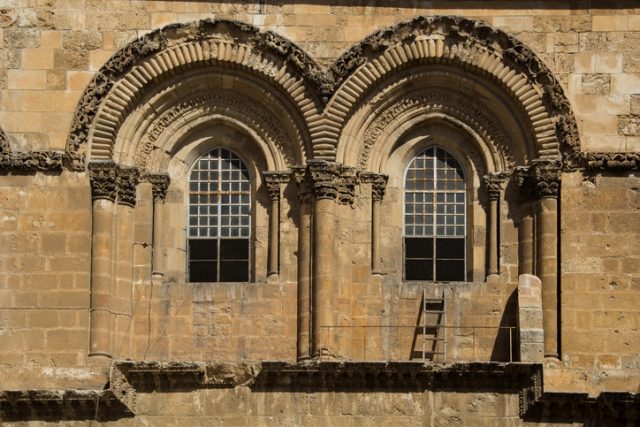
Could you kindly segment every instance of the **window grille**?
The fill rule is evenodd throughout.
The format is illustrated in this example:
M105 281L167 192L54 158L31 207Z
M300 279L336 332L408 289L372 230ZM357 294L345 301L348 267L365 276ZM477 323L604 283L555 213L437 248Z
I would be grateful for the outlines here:
M463 170L455 158L443 148L435 146L423 151L413 158L407 169L405 180L404 241L405 280L454 281L464 281L466 274L466 188Z
M227 150L218 148L199 158L194 164L190 173L189 188L188 241L189 282L245 282L249 280L249 245L251 225L251 184L247 168L239 157Z

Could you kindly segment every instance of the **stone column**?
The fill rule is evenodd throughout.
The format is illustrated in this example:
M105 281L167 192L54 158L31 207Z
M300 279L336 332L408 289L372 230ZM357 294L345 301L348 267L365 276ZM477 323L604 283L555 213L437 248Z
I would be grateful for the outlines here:
M334 292L334 272L335 206L335 202L340 195L339 186L340 165L329 162L311 160L308 165L312 181L313 191L313 229L312 298L312 353L314 357L333 356L332 346L333 338L333 331L320 326L333 326Z
M298 283L297 292L297 356L298 360L308 359L311 354L310 307L311 299L310 287L311 283L311 215L312 189L310 179L304 167L299 167L294 169L294 178L298 187L299 207L299 218L297 264L297 279Z
M499 275L499 250L498 246L499 238L499 201L502 190L502 185L504 178L503 174L497 173L493 173L484 176L483 178L489 201L487 228L488 244L488 254L487 258L488 264L488 275Z
M533 206L534 194L534 184L528 167L518 167L515 171L515 177L519 192L520 210L520 220L518 228L519 269L519 275L525 274L532 275L535 273L535 261L534 256L535 252L534 243L534 210Z
M89 174L92 196L92 231L91 264L90 326L90 340L89 357L98 356L111 357L112 353L111 342L111 305L111 290L113 278L113 222L114 204L117 194L117 165L112 162L96 163L89 163Z
M558 345L558 247L558 198L560 183L560 161L533 161L533 174L535 181L537 203L536 201L537 261L537 275L542 283L542 299L544 334L544 347L545 357L559 358Z
M380 252L380 214L381 204L384 197L388 176L386 175L371 173L366 173L361 176L361 181L371 183L372 197L371 213L372 215L371 238L371 264L372 272L374 273L380 274L382 271Z
M163 242L164 226L163 220L164 216L164 205L170 181L169 176L162 174L148 175L148 181L152 184L153 206L153 212L152 225L153 229L152 238L152 273L153 277L159 278L164 276L165 269L164 246Z
M289 181L289 175L285 172L263 172L263 175L271 201L271 210L269 226L268 266L268 276L277 276L279 273L279 236L280 214L281 184Z

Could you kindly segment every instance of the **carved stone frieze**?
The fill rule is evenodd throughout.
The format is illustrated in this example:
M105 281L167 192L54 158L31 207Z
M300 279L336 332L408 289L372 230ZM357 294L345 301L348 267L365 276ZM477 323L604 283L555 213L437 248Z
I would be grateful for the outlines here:
M640 170L640 153L624 152L613 152L609 153L595 152L597 153L589 152L583 155L584 162L586 163L586 169L594 171L631 171Z
M139 180L139 173L137 168L119 168L117 176L118 196L118 202L123 205L134 207L136 203L136 191Z
M503 187L503 185L508 177L508 175L504 173L492 173L483 176L483 183L487 192L488 196L490 200L499 200Z
M118 184L117 180L118 174L118 166L113 162L91 162L88 166L92 197L93 200L102 199L106 199L111 201L115 201L118 193Z
M149 174L145 176L147 181L152 184L152 193L154 201L162 200L166 199L168 189L170 182L170 177L165 174Z
M229 92L217 92L209 95L183 101L171 108L160 116L153 124L145 135L136 154L136 165L142 170L147 169L149 157L157 141L165 130L176 121L176 119L192 110L203 109L208 114L222 113L226 115L231 114L250 124L251 128L263 131L266 139L279 149L289 167L294 163L289 153L291 149L285 145L287 137L283 131L283 125L275 115L250 100Z
M418 110L428 112L440 112L456 118L469 125L493 144L495 149L503 156L508 166L513 165L514 161L507 144L508 139L505 132L497 119L489 115L486 109L477 103L471 102L469 97L452 90L447 90L438 88L416 94L412 93L411 96L403 98L387 108L378 116L368 128L365 133L363 145L358 156L358 168L366 168L371 150L376 143L385 133L391 124L403 114L412 110Z
M280 200L281 186L283 184L289 182L290 178L290 172L263 172L264 181L271 200Z
M372 199L375 201L382 201L384 197L388 180L388 175L369 172L360 174L360 181L363 183L370 183L372 192Z
M558 198L562 169L560 160L553 160L549 161L543 160L534 160L532 163L532 172L535 183L535 188L537 199L548 198Z

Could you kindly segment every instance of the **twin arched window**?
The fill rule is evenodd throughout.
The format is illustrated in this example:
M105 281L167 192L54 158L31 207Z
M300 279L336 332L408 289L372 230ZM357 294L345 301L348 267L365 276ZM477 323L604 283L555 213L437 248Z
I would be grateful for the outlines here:
M189 181L188 274L190 282L249 282L250 237L251 233L251 184L248 170L240 158L226 149L219 148L211 151L198 159L192 167Z
M190 172L189 189L188 264L190 282L247 282L249 278L251 219L251 184L248 170L240 158L226 149L218 148L197 159ZM447 281L465 281L466 273L466 189L464 173L460 164L453 156L441 147L433 146L421 152L412 159L406 171L405 182L404 223L404 280Z
M466 188L464 174L461 166L453 156L441 147L433 146L421 152L413 158L407 169L405 179L404 228L404 280L449 281L464 281L466 274Z

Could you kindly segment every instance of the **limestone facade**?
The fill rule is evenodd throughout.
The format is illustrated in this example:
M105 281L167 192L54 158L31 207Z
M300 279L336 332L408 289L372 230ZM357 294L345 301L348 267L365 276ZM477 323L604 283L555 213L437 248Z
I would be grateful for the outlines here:
M386 1L232 2L55 0L48 3L6 0L0 13L0 422L8 421L149 423L153 424L294 425L525 425L560 422L617 424L638 419L640 380L640 96L640 8L633 2L512 2ZM201 241L216 245L216 255L202 255L194 242L205 217L215 219L246 255L229 255L219 234ZM432 171L415 159L433 159L434 182L462 177L456 191L410 190L410 171ZM226 214L201 201L203 180L218 180L232 190L215 190L215 197L228 198ZM245 272L249 280L191 281L199 264L222 271ZM236 156L210 160L224 178L196 178L193 165L214 152ZM442 257L444 243L456 240L456 255ZM433 216L410 207L428 208L422 197L433 197ZM410 280L413 264L425 275L430 279ZM242 178L231 178L236 171L221 165L242 165ZM439 235L420 234L428 220ZM429 242L414 256L411 244ZM453 272L457 279L437 279Z

